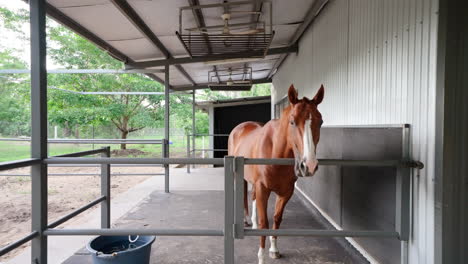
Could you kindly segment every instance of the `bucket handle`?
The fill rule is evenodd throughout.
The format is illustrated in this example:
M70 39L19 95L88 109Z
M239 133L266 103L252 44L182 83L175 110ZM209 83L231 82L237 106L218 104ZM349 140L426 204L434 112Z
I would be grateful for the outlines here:
M132 243L136 242L139 238L139 235L137 235L135 239L132 239L132 237L130 234L128 237L129 242Z

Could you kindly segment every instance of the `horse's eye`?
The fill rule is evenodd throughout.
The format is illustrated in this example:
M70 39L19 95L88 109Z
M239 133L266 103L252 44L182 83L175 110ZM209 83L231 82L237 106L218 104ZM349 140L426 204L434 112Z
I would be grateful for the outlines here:
M295 124L294 120L291 120L290 123L290 125L295 126Z

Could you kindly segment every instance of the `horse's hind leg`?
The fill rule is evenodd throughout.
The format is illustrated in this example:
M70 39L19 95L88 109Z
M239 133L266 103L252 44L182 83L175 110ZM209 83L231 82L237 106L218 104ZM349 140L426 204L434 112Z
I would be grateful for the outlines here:
M291 191L291 192L284 196L277 196L275 207L274 220L273 229L279 229L280 225L281 224L285 206L291 197L293 193L293 191ZM277 247L277 237L275 236L270 236L270 243L269 256L274 259L277 259L281 257L281 256Z
M244 226L246 227L250 226L249 219L248 199L248 184L246 180L244 180Z

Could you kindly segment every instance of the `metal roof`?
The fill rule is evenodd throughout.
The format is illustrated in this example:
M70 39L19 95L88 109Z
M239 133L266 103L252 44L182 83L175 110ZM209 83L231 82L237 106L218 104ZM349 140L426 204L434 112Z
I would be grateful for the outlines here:
M264 58L252 60L239 61L239 58L251 58L259 55L247 53L232 54L228 56L210 55L199 57L190 57L175 33L179 28L179 8L186 6L193 6L222 3L222 0L168 0L164 1L148 0L47 0L47 14L57 21L91 41L108 52L113 57L124 62L128 68L162 68L166 63L170 65L170 78L169 82L173 90L186 90L207 88L208 72L214 70L218 67L231 67L248 66L255 70L262 69L253 75L253 83L260 83L271 82L271 78L289 52L298 52L298 40L328 0L271 0L272 4L273 27L275 35L267 54ZM196 9L188 19L184 18L184 25L194 27L219 25L224 10L220 8ZM252 11L264 11L262 7L265 1L259 0L252 1L242 1L249 5ZM252 22L259 18L255 15L237 18L236 23ZM147 74L156 80L163 83L164 73L157 72ZM220 65L212 65L205 62L215 60L226 60ZM237 59L232 61L226 59Z

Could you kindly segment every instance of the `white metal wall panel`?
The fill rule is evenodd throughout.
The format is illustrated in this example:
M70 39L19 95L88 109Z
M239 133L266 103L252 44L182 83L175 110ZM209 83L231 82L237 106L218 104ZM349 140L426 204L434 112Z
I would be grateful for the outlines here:
M412 237L409 248L409 263L429 264L434 262L433 256L434 246L434 180L435 86L438 0L331 0L300 41L298 55L290 55L273 78L274 89L272 92L273 102L277 102L286 95L288 87L292 82L298 89L301 96L312 97L323 82L325 89L325 99L320 108L326 125L362 125L407 123L411 125L412 137L411 150L413 158L423 162L427 167L413 178L413 204Z

